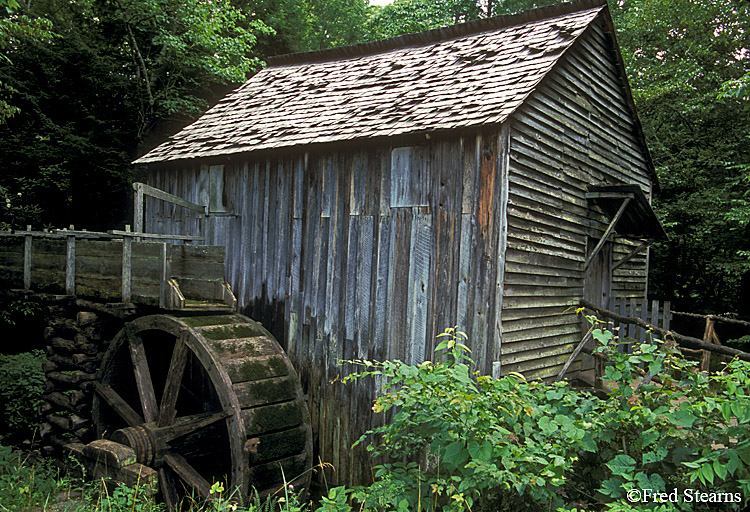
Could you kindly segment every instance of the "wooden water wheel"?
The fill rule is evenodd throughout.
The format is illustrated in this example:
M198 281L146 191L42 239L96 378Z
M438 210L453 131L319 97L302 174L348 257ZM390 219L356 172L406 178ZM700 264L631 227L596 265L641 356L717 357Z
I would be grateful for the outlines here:
M263 497L304 472L302 479L294 482L295 487L307 487L309 483L312 446L308 412L296 373L276 340L258 323L244 316L232 315L179 317L163 315L141 317L127 324L113 340L104 357L94 399L92 413L98 439L83 449L88 458L98 458L99 467L120 468L131 463L144 467L154 476L158 474L158 491L170 510L177 509L183 495L209 497L213 482L222 482L226 492L232 492L242 502L254 488ZM126 455L134 452L135 460Z

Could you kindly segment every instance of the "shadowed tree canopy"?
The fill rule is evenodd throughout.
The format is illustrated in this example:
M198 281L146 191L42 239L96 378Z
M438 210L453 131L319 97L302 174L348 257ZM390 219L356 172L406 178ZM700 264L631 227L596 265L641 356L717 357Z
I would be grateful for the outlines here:
M497 15L510 14L542 6L559 3L555 0L508 0L504 1L492 0L483 1L469 0L397 0L390 4L373 10L367 26L367 40L374 40L443 27L449 25Z
M368 5L367 0L237 0L236 5L252 19L259 20L273 29L273 33L260 34L257 49L258 54L265 57L275 55L325 49L339 46L355 44L367 39L366 26L368 14L372 9Z
M92 229L110 227L127 212L127 189L131 176L130 161L135 157L138 145L158 121L196 115L208 106L203 96L216 85L244 81L262 62L251 52L258 33L269 31L260 20L249 20L226 0L111 0L66 2L58 0L13 3L6 1L0 31L13 37L1 46L0 72L2 121L0 125L0 188L4 205L1 223L18 227L30 222L40 229L43 225L61 226L71 223Z

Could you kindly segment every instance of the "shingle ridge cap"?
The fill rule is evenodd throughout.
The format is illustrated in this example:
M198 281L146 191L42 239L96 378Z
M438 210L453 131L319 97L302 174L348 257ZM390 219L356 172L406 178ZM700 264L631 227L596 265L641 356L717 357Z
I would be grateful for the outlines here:
M398 36L387 39L322 50L280 55L266 58L267 67L323 62L381 53L396 49L439 42L488 31L516 26L584 11L608 5L606 0L574 0L508 15L504 15L476 20L426 31Z

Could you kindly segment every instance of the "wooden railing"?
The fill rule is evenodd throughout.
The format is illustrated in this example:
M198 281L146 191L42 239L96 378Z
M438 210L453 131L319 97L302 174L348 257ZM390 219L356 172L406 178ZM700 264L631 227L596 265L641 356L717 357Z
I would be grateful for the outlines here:
M144 231L144 212L145 204L144 197L149 196L159 200L165 201L176 205L208 216L208 207L203 205L196 204L177 196L143 183L137 182L132 184L134 191L134 230L140 232Z
M642 329L641 333L647 333L651 331L661 339L675 342L680 349L703 350L738 358L746 361L750 361L750 353L730 347L716 344L712 342L693 337L680 334L670 329L665 329L657 324L650 324L638 317L625 317L616 312L606 309L584 300L581 305L595 314L601 319L607 321L611 321L614 327L615 322L619 323L617 334L619 337L621 328L625 325L634 324Z
M673 315L704 320L705 322L703 341L714 344L718 346L723 346L716 331L716 323L722 323L729 324L746 328L750 330L750 322L740 320L723 316L715 315L704 315L684 312L674 311ZM710 364L711 352L707 350L688 350L686 351L701 358L701 370L709 370Z

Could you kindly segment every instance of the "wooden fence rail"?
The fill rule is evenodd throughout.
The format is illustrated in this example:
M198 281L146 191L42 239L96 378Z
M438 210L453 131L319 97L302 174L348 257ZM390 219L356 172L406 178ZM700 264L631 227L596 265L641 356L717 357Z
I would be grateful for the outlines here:
M703 341L718 345L722 345L716 330L716 323L721 322L728 324L750 328L750 322L740 320L716 315L703 315L699 314L674 311L673 315L705 320L705 324ZM701 370L708 370L710 366L710 361L711 353L705 350L700 354L701 360Z
M619 314L622 317L638 318L648 325L659 328L669 332L672 318L671 301L665 301L661 303L657 300L650 301L631 297L622 298L612 297L607 309ZM619 321L613 319L611 325L614 334L621 340L628 338L633 339L640 343L651 341L651 335L649 330L635 323ZM621 351L632 351L632 346L629 350L625 344L620 345Z
M671 330L666 330L660 327L654 325L650 325L638 317L624 317L620 314L586 301L581 301L580 305L596 313L602 318L612 319L621 325L634 323L643 329L652 329L655 334L663 339L668 339L673 340L679 345L681 349L686 348L696 350L705 350L738 358L746 361L750 361L750 353L722 345L717 345L694 337L682 335Z

